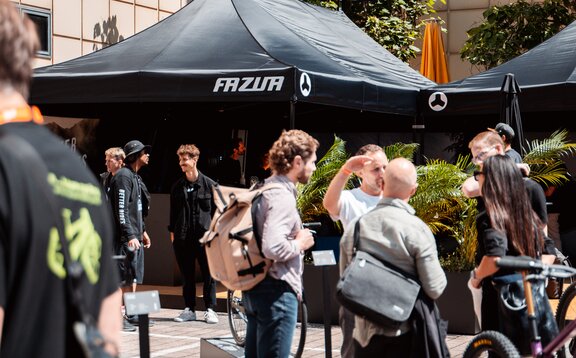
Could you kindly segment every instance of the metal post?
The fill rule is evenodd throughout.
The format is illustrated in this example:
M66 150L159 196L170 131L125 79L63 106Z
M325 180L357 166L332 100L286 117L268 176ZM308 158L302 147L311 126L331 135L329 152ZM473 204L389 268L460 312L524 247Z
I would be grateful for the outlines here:
M325 333L325 357L330 358L332 357L331 350L332 352L331 343L331 310L330 299L331 301L330 292L330 285L328 281L328 266L323 266L322 269L323 293L323 300L324 304L323 309L324 327Z
M139 332L140 356L140 358L150 358L149 332L149 318L148 314L143 314L139 315L138 314Z

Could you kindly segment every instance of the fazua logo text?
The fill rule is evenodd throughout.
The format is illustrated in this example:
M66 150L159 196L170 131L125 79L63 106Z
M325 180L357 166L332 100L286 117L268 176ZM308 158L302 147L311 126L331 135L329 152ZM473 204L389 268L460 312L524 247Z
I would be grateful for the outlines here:
M284 76L266 76L264 77L233 77L219 78L216 80L213 92L249 92L280 91L284 81Z

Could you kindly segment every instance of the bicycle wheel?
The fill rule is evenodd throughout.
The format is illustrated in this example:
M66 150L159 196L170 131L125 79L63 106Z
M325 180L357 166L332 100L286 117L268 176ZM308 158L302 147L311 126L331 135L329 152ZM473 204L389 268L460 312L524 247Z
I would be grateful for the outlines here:
M298 340L296 344L296 350L292 356L296 358L300 358L303 353L306 340L308 317L307 307L304 302L300 302L298 312L298 320L300 323L300 332L298 336L293 338Z
M227 295L227 307L228 319L231 331L236 344L243 347L245 343L247 324L247 319L242 301L242 291L236 291L228 290Z
M493 331L484 331L475 336L470 342L464 351L463 358L495 357L504 358L520 358L520 355L517 349L514 345L506 336L499 332Z
M576 283L572 283L563 293L559 301L556 312L556 320L559 330L562 330L566 326L573 320L576 319ZM567 343L568 348L568 352L573 352L576 347L576 339L572 339Z

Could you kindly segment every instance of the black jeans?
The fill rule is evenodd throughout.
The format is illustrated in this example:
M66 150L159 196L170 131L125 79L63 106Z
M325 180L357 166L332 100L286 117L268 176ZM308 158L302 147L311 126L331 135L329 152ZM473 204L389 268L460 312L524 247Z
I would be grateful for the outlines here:
M172 244L176 259L182 276L183 284L183 296L186 306L194 311L196 304L196 280L195 261L198 260L199 265L203 281L203 297L206 308L210 308L214 309L216 306L216 283L211 276L204 247L200 246L198 240L183 240L175 239Z

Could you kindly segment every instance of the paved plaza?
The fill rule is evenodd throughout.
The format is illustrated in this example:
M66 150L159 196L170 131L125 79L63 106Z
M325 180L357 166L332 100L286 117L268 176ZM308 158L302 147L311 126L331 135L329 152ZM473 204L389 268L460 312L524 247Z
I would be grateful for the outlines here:
M149 357L166 357L173 358L196 357L214 357L213 352L217 349L206 339L219 338L228 341L232 340L226 312L218 312L219 324L206 324L203 320L204 311L196 311L198 319L197 321L179 323L172 320L182 311L178 309L168 309L163 308L159 312L150 314L150 319L155 322L149 329ZM331 355L326 355L325 346L325 330L322 324L308 324L306 344L303 357L340 357L339 348L341 344L341 332L339 326L331 326L330 330L331 344ZM121 351L121 358L135 358L140 357L140 332L122 332ZM457 358L462 356L462 352L472 336L460 335L449 335L447 341L452 357ZM227 357L235 357L232 353Z

